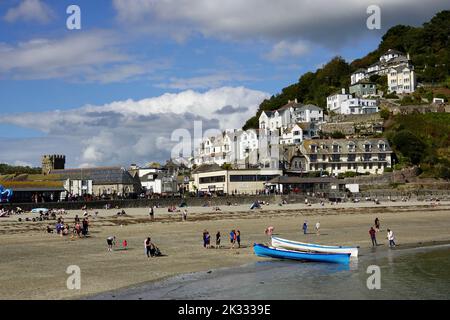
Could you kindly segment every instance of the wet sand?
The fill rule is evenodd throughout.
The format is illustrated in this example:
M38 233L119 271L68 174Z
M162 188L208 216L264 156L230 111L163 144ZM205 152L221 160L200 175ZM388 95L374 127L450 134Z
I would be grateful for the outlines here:
M107 291L134 286L138 284L167 278L174 275L242 265L261 260L253 254L252 246L253 242L268 242L263 230L270 225L275 227L275 234L295 240L327 244L360 245L362 254L370 252L371 245L368 230L376 217L380 218L382 231L378 235L378 242L384 244L376 250L388 250L385 229L390 227L394 232L400 247L450 242L450 202L441 202L434 206L430 202L384 203L377 205L370 203L327 205L323 207L317 204L308 207L303 204L275 205L265 206L260 210L249 210L249 206L221 207L222 211L215 212L210 208L188 208L188 221L181 222L181 213L168 213L166 208L157 209L155 215L156 221L150 222L147 209L125 209L127 216L116 217L117 210L100 210L97 219L92 218L89 238L73 239L45 233L45 228L49 222L17 222L18 216L0 219L0 299L71 299L85 297ZM81 290L68 290L66 284L67 277L66 270L69 265L78 265L81 270ZM144 255L143 241L149 234L165 256L148 260ZM204 249L202 245L202 233L205 228L210 232L213 245L216 232L221 231L223 249ZM231 229L240 229L243 249L229 249L229 233ZM106 252L106 238L111 235L117 236L117 246L114 252ZM75 214L82 215L82 210L64 215L65 221L71 223ZM321 224L321 236L314 234L314 225L319 220ZM301 227L306 219L309 225L309 234L303 235ZM128 241L128 250L120 250L123 238ZM31 213L19 217L33 217Z

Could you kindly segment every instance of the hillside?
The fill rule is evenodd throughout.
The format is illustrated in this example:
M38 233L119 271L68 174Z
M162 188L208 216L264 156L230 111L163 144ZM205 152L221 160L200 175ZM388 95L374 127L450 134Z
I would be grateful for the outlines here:
M428 22L419 27L415 27L400 25L393 27L387 31L377 49L371 52L361 59L357 59L349 64L340 57L336 57L315 72L309 72L302 75L298 82L282 89L280 93L265 100L261 103L256 115L248 120L244 126L244 130L258 127L258 119L262 111L268 111L278 109L289 101L296 99L303 103L312 103L325 109L327 96L343 87L348 87L351 73L359 68L366 67L376 62L383 53L390 49L395 49L409 54L416 71L418 82L435 84L439 83L450 88L450 11L446 10L437 14Z
M450 180L450 113L428 113L424 114L398 115L385 122L386 130L384 135L389 141L397 156L397 168L411 165L418 165L423 172L421 177L436 177Z

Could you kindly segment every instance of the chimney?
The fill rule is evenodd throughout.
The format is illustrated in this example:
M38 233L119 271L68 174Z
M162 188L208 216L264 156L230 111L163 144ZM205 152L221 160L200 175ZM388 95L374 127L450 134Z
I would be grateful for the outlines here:
M346 94L346 89L344 88L342 88L342 94Z
M298 103L297 98L295 98L295 103Z

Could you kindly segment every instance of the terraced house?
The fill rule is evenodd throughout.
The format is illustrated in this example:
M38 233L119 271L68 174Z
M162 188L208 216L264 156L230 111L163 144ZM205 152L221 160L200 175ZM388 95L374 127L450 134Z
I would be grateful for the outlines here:
M341 173L349 172L377 174L383 173L386 168L391 167L391 161L392 151L387 140L383 139L337 139L335 140L305 140L300 149L302 155L296 157L295 161L303 172L322 171L326 171L333 175L337 175Z

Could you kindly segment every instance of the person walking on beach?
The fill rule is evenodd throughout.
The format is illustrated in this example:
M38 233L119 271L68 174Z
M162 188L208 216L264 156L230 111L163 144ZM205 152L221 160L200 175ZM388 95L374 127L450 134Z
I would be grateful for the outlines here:
M207 248L207 239L208 231L205 229L203 232L203 244L204 248Z
M371 237L372 245L374 246L378 246L376 239L376 232L374 228L372 226L369 231L370 237Z
M241 238L240 230L237 230L236 233L236 240L238 244L238 248L240 248L240 244Z
M230 233L230 237L231 249L235 249L234 248L236 241L236 235L235 230L232 230Z
M116 240L115 236L109 236L107 239L107 243L108 247L107 250L108 252L112 252L113 250L113 245L115 245L115 238Z
M375 228L376 232L379 232L380 230L380 221L378 217L375 219Z
M184 209L182 215L182 221L187 221L187 209Z
M154 206L152 205L149 210L149 214L151 221L154 221Z
M394 239L395 241L395 238L393 233L394 232L389 229L387 229L387 238L389 241L389 247L395 247L396 245Z
M304 221L303 228L304 234L307 234L307 221Z
M316 231L316 235L320 235L320 222L318 221L315 226Z
M219 230L216 235L216 243L215 241L216 248L220 248L221 235Z

